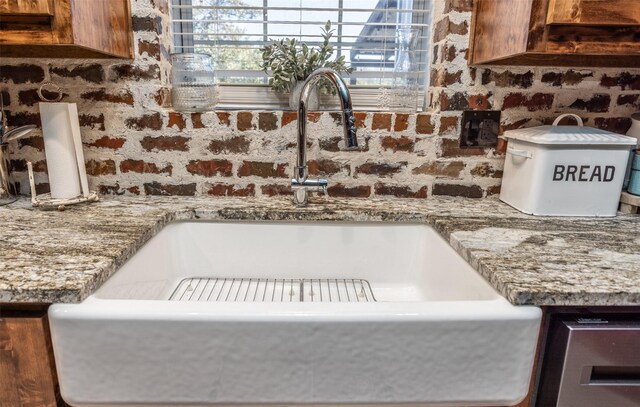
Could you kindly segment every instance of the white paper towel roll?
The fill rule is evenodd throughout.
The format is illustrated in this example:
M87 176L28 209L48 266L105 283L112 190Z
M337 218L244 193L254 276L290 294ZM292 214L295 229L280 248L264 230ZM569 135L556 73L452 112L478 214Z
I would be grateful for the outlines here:
M69 103L39 103L46 157L51 195L52 198L61 199L67 199L79 196L81 192L78 164L73 136L72 120L78 121L77 113L73 115L69 114ZM74 105L73 111L78 112Z

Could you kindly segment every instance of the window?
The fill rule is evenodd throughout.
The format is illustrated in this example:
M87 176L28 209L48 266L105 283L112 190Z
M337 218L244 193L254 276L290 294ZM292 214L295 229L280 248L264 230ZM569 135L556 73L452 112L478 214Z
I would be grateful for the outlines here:
M355 108L373 110L383 108L382 102L399 75L409 75L416 89L417 110L424 108L428 69L431 8L431 0L172 0L172 13L174 33L174 52L197 52L210 54L214 61L219 88L219 108L278 108L286 105L286 96L270 91L267 84L268 76L260 70L261 56L259 49L273 40L289 36L317 47L321 40L321 29L328 19L332 23L334 52L334 58L343 55L355 72L344 76L350 86ZM407 46L407 34L411 35L411 48ZM411 56L411 65L401 63ZM329 96L328 103L335 102Z

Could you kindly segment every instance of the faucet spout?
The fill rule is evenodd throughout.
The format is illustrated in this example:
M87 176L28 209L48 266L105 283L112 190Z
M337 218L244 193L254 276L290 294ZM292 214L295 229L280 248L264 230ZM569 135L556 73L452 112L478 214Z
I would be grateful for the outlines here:
M302 86L299 103L298 112L297 157L295 171L295 177L292 181L292 187L294 191L294 202L299 206L307 206L307 190L326 190L327 180L308 180L307 155L307 102L312 91L319 81L325 77L336 89L340 101L342 117L343 131L346 150L354 150L358 148L356 133L355 119L353 115L352 103L350 93L344 80L337 71L329 68L319 68L312 72Z

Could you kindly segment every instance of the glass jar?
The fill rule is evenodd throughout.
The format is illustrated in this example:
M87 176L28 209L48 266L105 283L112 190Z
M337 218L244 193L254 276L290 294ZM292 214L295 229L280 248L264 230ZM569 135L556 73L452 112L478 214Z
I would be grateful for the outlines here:
M172 65L171 73L172 93L172 100L173 108L178 111L189 112L199 112L209 110L216 104L215 79L211 58L209 55L196 53L179 53L171 55Z
M391 91L391 110L401 112L413 113L417 111L417 105L419 86L419 73L415 53L416 42L419 34L418 30L407 27L402 27L396 30L396 41L397 45L393 76L393 83Z

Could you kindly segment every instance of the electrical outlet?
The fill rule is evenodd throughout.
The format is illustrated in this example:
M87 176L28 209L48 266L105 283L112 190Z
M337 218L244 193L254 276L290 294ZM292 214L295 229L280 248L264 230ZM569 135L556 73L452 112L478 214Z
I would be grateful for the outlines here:
M495 147L497 144L501 111L485 111L471 110L463 111L460 142L460 147Z

